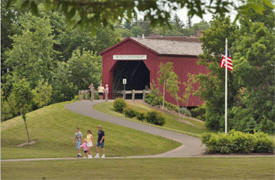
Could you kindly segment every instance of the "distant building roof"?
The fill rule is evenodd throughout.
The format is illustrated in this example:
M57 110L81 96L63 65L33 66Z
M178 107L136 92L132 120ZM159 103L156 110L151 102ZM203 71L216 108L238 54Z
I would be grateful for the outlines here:
M117 44L107 49L106 49L100 53L101 55L129 40L132 40L136 42L142 46L153 51L158 54L162 55L166 55L193 56L197 56L202 53L201 43L200 43L199 39L195 37L175 36L162 36L156 35L158 36L149 36L144 38L140 37L135 37L125 38L124 40Z
M154 35L150 35L145 38L147 39L156 39L167 40L180 41L195 42L200 42L199 38L198 37L194 37L180 36L170 36Z
M201 44L197 38L196 38L178 37L180 36L175 37L169 36L171 37L158 37L138 38L132 37L130 38L134 40L146 47L150 49L151 49L159 54L164 55L184 55L197 56L202 53L202 51Z

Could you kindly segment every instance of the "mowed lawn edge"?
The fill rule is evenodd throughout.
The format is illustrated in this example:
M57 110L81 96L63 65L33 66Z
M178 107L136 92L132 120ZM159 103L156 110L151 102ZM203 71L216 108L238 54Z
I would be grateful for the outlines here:
M110 123L101 121L72 112L63 107L67 104L72 102L70 101L50 105L34 111L27 114L27 121L31 139L37 141L37 143L23 147L17 147L17 145L26 142L26 134L24 124L20 116L1 123L1 127L2 159L28 158L67 157L74 157L76 153L75 147L72 143L74 136L74 131L76 127L79 127L84 135L86 135L86 130L91 129L94 135L94 138L97 138L97 126L102 125L106 135L106 141L105 145L106 149L106 155L111 157L118 156L150 155L159 154L176 148L181 145L180 143L161 137ZM95 152L95 146L92 151Z
M231 180L248 179L252 180L256 179L267 180L273 180L275 177L274 171L275 165L275 157L222 157L218 158L204 157L191 157L189 158L159 158L137 159L104 159L56 161L15 162L2 162L2 177L7 180L11 179L13 180L48 179L63 180L86 179L188 179L192 180L203 179L215 179L220 180L225 179Z
M200 138L202 133L207 132L207 131L204 125L204 122L201 122L187 118L180 117L176 115L169 114L162 112L161 112L164 116L166 120L166 122L163 126L159 126L151 124L148 123L144 121L142 122L138 120L136 119L138 118L130 118L126 117L123 113L115 112L113 108L112 102L101 102L103 103L98 103L93 106L94 110L113 116L119 117L127 120L145 124L152 126L157 127L168 130L173 131L184 134ZM155 110L151 107L150 106L136 101L132 102L130 101L126 101L128 106L139 111L144 112ZM184 122L180 122L181 118L182 119L189 122L193 124L193 126Z

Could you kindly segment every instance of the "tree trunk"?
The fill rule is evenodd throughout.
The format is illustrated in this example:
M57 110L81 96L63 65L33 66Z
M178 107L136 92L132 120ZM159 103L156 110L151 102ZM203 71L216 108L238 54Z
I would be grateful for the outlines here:
M162 109L164 109L165 97L165 92L166 80L164 80L163 89L163 96Z
M176 100L178 108L178 112L176 113L180 114L180 110L179 101L177 97Z
M191 88L187 101L187 108L189 105L190 96L194 93L192 93L192 90Z
M22 119L23 118L26 131L27 137L27 143L30 143L30 138L28 129L26 120L26 116L24 115L22 115Z

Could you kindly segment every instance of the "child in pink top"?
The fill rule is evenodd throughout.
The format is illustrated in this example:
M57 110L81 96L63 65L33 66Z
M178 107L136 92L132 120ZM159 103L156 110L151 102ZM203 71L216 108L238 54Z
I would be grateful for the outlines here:
M86 140L82 143L84 144L80 144L82 145L80 146L83 150L85 154L85 157L88 158L88 152L87 154L88 150L87 141Z

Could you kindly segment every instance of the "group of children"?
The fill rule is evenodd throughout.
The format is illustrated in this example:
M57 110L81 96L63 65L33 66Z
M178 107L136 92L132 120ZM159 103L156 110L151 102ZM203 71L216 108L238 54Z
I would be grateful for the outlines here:
M91 148L95 145L93 144L94 140L91 130L87 130L87 135L85 139L83 141L83 136L79 128L76 128L75 137L73 143L76 143L76 148L78 152L77 157L82 157L81 153L81 149L83 149L84 153L86 158L91 159L92 157L92 152ZM103 130L102 131L102 126L98 126L98 137L96 145L96 153L95 158L100 158L99 153L98 154L99 147L101 147L102 153L102 154L101 158L105 158L104 150L104 146L105 134Z

